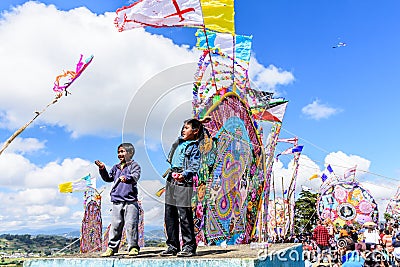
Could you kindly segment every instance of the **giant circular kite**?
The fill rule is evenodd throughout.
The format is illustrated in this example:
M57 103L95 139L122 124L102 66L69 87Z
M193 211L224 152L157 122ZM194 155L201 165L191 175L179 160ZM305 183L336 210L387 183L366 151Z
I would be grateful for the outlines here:
M397 193L396 196L390 199L390 200L386 208L386 213L389 213L392 217L397 218L399 218L400 216L400 199Z
M350 224L356 222L362 225L363 223L372 221L376 223L378 220L378 207L374 199L370 193L356 182L351 183L345 182L337 183L332 185L323 192L321 194L317 202L317 209L319 218L323 220L330 218L333 223L341 225Z

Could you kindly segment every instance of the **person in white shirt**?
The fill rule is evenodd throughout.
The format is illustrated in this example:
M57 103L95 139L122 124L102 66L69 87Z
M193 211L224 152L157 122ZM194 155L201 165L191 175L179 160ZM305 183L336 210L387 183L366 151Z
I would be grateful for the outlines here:
M371 248L375 248L376 244L379 244L380 238L378 230L376 230L374 226L370 226L364 231L363 235L364 237L364 241L366 245L366 249L369 250L371 250Z

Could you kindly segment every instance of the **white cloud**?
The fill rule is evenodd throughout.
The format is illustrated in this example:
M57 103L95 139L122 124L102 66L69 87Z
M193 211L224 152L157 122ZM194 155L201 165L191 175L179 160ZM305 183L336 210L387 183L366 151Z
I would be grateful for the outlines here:
M24 177L36 169L36 166L29 161L28 159L21 155L12 153L3 153L0 158L0 173L2 174L0 177L0 186L13 187L20 187L24 185Z
M33 206L38 205L42 205L51 202L53 202L56 198L58 194L57 189L52 189L48 188L44 189L32 189L28 188L28 189L20 191L16 194L16 198L20 200L20 204Z
M317 190L319 186L320 182L313 179L310 182L309 178L315 173L321 173L320 169L318 165L306 155L301 155L299 161L299 165L297 177L296 182L296 192L301 192L301 185L305 185L315 190ZM275 180L276 185L276 189L281 194L282 188L282 177L284 178L283 181L284 188L286 189L289 187L294 171L294 161L292 158L285 168L283 161L274 162L273 169ZM290 157L292 155L286 155Z
M65 159L61 163L51 162L42 167L37 166L33 164L26 158L22 155L7 152L0 156L0 173L2 173L0 181L0 197L2 200L2 209L0 213L2 220L0 231L14 230L10 227L30 227L30 228L54 226L57 221L60 225L67 225L72 224L78 228L83 214L82 207L82 199L78 193L70 194L63 194L58 191L58 184L63 182L77 180L88 173L97 174L97 169L92 166L90 162L77 158L73 159ZM81 215L79 219L70 215L75 212Z
M78 203L77 196L74 196L75 200L70 199L73 198L57 192L57 189L51 188L30 189L13 191L0 192L0 196L2 200L2 208L0 217L2 218L2 224L0 227L0 232L15 230L19 228L42 228L53 227L59 223L60 227L67 225L72 224L77 228L82 218L81 216L79 220L70 216L77 207L70 204L73 203ZM78 207L82 210L82 200L80 200Z
M277 91L277 85L287 85L293 83L295 80L294 75L290 72L277 67L273 65L269 65L266 69L262 64L260 64L255 57L252 57L250 62L249 73L249 77L252 82L255 86L257 88L261 90L275 93L277 97L278 96L282 95L282 92Z
M30 153L42 150L45 146L46 141L41 141L35 138L23 138L17 137L11 142L5 151L10 152L15 152L22 155L26 154L30 154ZM1 147L2 147L6 144L2 142Z
M302 113L309 117L309 118L317 120L329 118L329 117L338 113L342 111L341 110L337 108L330 107L329 105L325 104L321 104L319 100L316 100L302 108Z
M25 175L25 185L29 188L57 187L58 183L74 181L90 173L95 176L98 172L97 168L91 162L78 158L70 159L66 158L61 163L55 162L50 162L41 168L37 168Z
M341 151L337 151L339 152L333 152L327 155L325 159L326 163L331 165L336 175L343 177L344 172L348 169L352 167L357 166L357 169L363 171L356 171L356 178L361 178L365 176L367 170L368 171L369 170L371 162L368 160L356 155L348 155Z

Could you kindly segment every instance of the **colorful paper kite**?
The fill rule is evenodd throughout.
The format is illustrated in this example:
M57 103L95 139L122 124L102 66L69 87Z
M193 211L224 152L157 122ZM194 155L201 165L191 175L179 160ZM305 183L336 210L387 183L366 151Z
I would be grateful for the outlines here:
M220 32L226 32L234 34L234 0L221 0L217 1L207 0L139 0L130 5L119 8L116 12L117 16L114 22L119 31L149 26L154 27L177 27L181 26L192 27L203 27Z
M325 220L328 218L335 224L343 225L346 224L352 224L353 222L357 222L362 225L366 222L378 222L378 207L374 199L370 193L356 182L339 182L334 184L333 184L326 190L322 192L317 202L317 211L320 219Z
M85 62L82 61L83 55L81 55L78 63L77 63L75 71L69 70L64 72L56 77L54 84L53 90L56 92L61 92L65 91L67 95L67 89L82 73L92 61L93 59L93 55L86 59ZM60 85L61 81L65 80L66 79L62 85Z
M16 131L7 139L0 151L0 156L4 151L15 138L20 134L39 116L46 111L48 107L56 103L62 96L61 92L65 91L66 96L68 94L67 89L82 73L86 68L92 61L93 55L86 59L85 63L82 62L82 54L79 61L77 64L75 71L68 71L56 77L56 80L54 84L53 90L57 92L55 98L40 111L36 111L34 117L24 125ZM68 79L60 86L60 79L64 78Z
M332 47L333 48L345 47L347 44L343 42L339 42L338 44Z
M397 219L400 218L400 187L398 187L396 194L391 198L390 199L388 204L387 205L386 209L386 213L390 214L393 218Z

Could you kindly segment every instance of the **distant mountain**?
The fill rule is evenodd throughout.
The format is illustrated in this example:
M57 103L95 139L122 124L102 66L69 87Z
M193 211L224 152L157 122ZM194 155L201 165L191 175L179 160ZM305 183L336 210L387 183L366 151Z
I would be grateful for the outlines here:
M76 232L76 228L55 228L51 229L47 228L43 228L41 229L26 229L12 230L0 232L0 234L7 234L22 235L26 234L33 235L56 235L63 236L68 233ZM78 231L78 238L80 234L80 231Z
M145 241L148 240L152 240L165 241L166 239L164 231L159 229L160 230L157 230L145 231L144 237L145 235Z
M0 234L22 235L27 234L34 236L39 235L52 235L61 236L67 238L75 238L80 237L80 231L75 228L57 228L51 229L46 228L42 229L29 229L13 230L0 232ZM164 230L159 227L150 227L145 227L145 240L157 240L164 241L165 237ZM104 228L103 233L105 232L106 228Z

